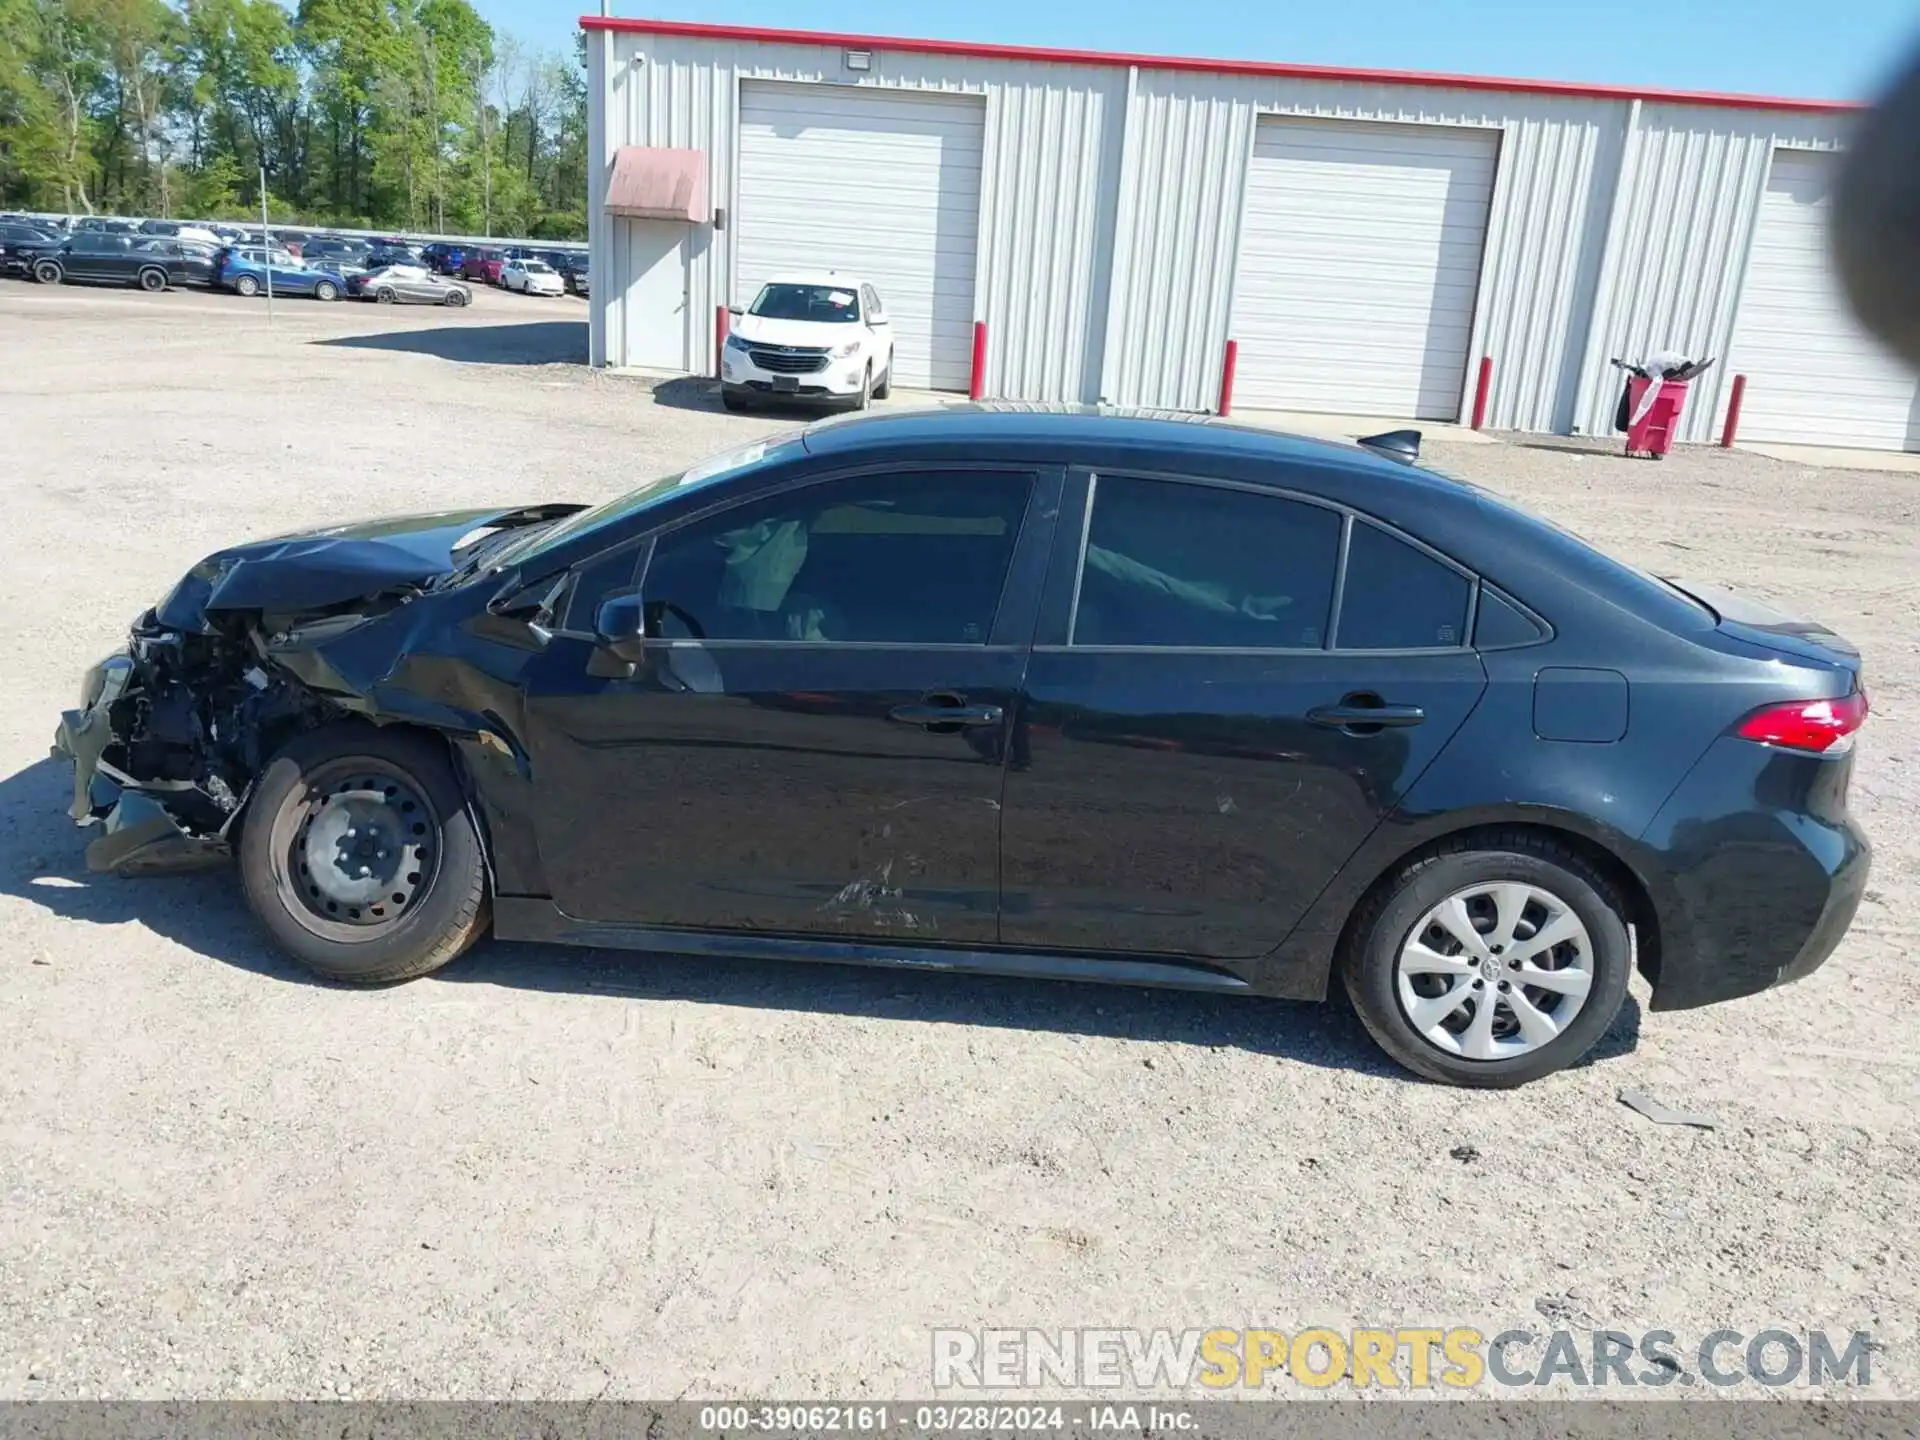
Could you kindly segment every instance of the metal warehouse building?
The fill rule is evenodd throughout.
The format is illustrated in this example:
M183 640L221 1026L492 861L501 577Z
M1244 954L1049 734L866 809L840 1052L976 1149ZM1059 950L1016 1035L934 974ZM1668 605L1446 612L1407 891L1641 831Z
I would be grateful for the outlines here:
M1696 386L1682 439L1716 436L1735 372L1748 376L1741 438L1896 449L1920 447L1916 379L1864 337L1842 307L1824 258L1825 197L1851 117L1837 104L1518 81L1117 55L589 17L593 364L714 373L717 309L749 302L770 272L833 267L872 279L895 323L901 385L966 390L978 322L984 322L983 393L997 398L1216 409L1228 340L1238 348L1235 407L1459 421L1473 406L1482 356L1493 358L1486 424L1525 431L1608 434L1621 382L1608 357L1671 350L1720 361ZM648 198L678 186L673 215Z

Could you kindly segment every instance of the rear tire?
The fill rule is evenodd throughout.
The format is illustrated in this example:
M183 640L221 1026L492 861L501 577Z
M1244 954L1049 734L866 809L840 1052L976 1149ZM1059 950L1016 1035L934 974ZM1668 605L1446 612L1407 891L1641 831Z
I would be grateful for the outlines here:
M454 959L487 929L490 917L482 843L443 743L423 733L347 724L307 733L289 744L265 767L249 800L239 843L241 877L251 907L279 948L325 978L353 984L384 984L425 975Z
M148 293L157 293L165 291L168 287L167 277L164 271L156 268L148 268L138 272L137 283L140 289Z
M326 302L333 302L340 298L339 288L331 282L322 280L316 283L314 291L314 298L319 301Z
M234 286L236 293L245 298L251 298L260 293L261 287L259 281L252 275L243 274L235 279Z
M377 303L389 305L395 303L397 297L395 291L387 287L382 287L376 291L375 298Z
M1511 831L1462 837L1408 862L1369 896L1354 918L1340 966L1348 993L1369 1034L1397 1063L1427 1078L1469 1088L1511 1088L1554 1072L1582 1058L1609 1028L1625 998L1631 962L1626 903L1612 882L1573 848L1535 831ZM1536 954L1524 948L1551 929L1567 938ZM1468 947L1451 938L1470 921L1475 928ZM1494 902L1513 896L1516 924ZM1550 979L1546 987L1526 984L1527 973ZM1451 927L1435 916L1461 916ZM1489 1053L1475 1059L1464 1052L1478 1048ZM1475 1035L1485 1005L1485 1029ZM1424 1012L1417 1023L1410 1006Z
M39 260L32 268L33 277L37 283L53 285L61 283L63 279L63 271L59 263L49 260Z

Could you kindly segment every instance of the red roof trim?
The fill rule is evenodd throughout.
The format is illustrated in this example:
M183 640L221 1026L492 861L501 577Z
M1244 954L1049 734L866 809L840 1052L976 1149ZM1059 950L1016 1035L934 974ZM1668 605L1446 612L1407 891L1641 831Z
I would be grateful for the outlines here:
M1324 80L1532 94L1581 99L1631 100L1798 113L1844 113L1864 108L1859 103L1505 78L1252 61L1191 58L913 38L906 38L659 20L587 16L580 19L582 29L757 42L820 45L1013 60Z

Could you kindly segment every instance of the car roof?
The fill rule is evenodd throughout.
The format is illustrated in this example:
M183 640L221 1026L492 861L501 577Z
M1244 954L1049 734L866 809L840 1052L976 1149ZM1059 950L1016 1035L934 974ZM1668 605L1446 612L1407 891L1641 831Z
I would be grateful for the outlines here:
M1002 449L1009 457L1054 449L1079 464L1131 455L1137 464L1142 452L1179 451L1183 459L1203 457L1230 463L1237 460L1314 466L1368 474L1393 483L1435 487L1454 494L1472 488L1436 472L1383 457L1358 444L1296 436L1197 413L1084 405L987 402L824 420L806 427L801 434L809 454L854 456L865 449L944 449L957 444Z

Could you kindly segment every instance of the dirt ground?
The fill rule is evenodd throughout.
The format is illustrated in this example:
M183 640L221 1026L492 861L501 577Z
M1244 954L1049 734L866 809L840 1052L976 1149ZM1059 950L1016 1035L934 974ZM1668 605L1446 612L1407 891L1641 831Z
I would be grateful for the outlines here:
M1920 480L1703 451L1632 464L1572 442L1435 447L1439 460L1651 568L1738 584L1828 621L1862 645L1875 712L1862 741L1853 800L1878 849L1870 898L1839 954L1807 982L1714 1010L1644 1016L1641 991L1590 1063L1514 1094L1471 1094L1418 1083L1381 1061L1344 1008L882 972L634 956L488 943L439 977L372 994L312 984L264 944L230 875L120 882L88 876L47 741L83 670L202 553L234 540L376 512L555 498L596 499L787 420L726 416L696 382L662 387L582 369L584 305L487 293L466 313L286 302L181 296L0 286L0 1249L0 1397L638 1397L927 1395L932 1327L1472 1326L1672 1331L1686 1344L1717 1328L1872 1331L1874 1390L1920 1397L1920 969L1920 626ZM1717 1117L1714 1131L1654 1126L1615 1100L1623 1086Z

